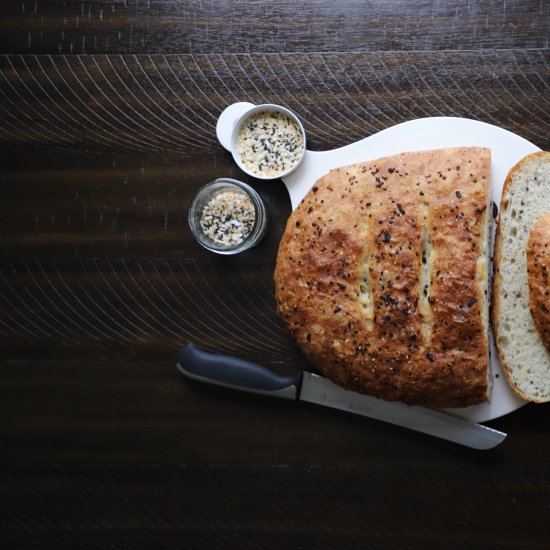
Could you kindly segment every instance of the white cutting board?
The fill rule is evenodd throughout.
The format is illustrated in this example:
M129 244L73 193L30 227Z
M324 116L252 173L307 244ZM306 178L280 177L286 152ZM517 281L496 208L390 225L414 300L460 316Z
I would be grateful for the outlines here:
M293 210L317 180L332 169L354 163L367 161L404 152L434 149L447 147L470 146L490 147L491 151L492 189L492 199L499 206L504 182L510 168L526 155L540 150L540 148L514 133L490 124L468 119L453 117L433 117L413 120L396 125L354 143L334 150L319 152L307 150L302 163L289 175L283 178L291 199ZM459 409L448 409L452 414L477 422L484 422L507 414L527 404L511 391L502 370L491 331L491 366L493 374L493 389L490 403ZM226 125L232 127L229 115L224 122L221 116L218 125L218 136L223 145L221 133ZM240 106L250 106L250 104L235 104L226 110L228 115L232 109L238 114Z

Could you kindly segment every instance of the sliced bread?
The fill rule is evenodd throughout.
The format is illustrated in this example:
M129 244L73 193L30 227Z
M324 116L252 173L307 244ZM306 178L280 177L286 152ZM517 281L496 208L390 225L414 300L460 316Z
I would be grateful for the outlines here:
M491 315L499 358L512 390L523 399L535 402L545 402L550 400L550 354L536 325L529 306L530 293L529 288L527 250L531 231L536 222L550 210L550 151L528 155L511 169L504 184L495 242L494 266Z

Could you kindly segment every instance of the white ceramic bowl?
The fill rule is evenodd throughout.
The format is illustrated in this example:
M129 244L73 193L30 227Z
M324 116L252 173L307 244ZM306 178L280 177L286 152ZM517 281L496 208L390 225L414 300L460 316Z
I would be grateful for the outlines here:
M293 172L299 166L303 159L306 152L306 135L302 124L298 118L293 112L286 108L275 104L263 104L255 106L250 104L238 104L244 106L237 119L233 122L229 139L224 141L220 140L230 151L236 163L243 172L253 177L264 180L272 180L281 178ZM243 163L238 153L237 145L239 135L242 127L246 122L250 118L259 113L266 112L271 112L280 113L290 118L296 125L303 138L303 147L301 152L294 162L288 169L279 171L275 174L264 176L247 168ZM223 118L225 112L220 116L220 120L223 124Z

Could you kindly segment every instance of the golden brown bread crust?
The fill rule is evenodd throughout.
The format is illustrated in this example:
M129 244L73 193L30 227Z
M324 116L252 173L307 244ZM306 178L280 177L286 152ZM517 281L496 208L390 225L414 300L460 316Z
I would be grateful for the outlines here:
M490 150L482 148L454 148L397 155L333 170L317 182L289 218L280 246L274 278L278 311L299 345L313 364L326 376L341 386L390 400L435 407L460 407L487 401L488 347L485 312L486 259L480 253L486 222L490 174Z
M550 352L550 235L550 212L537 220L530 232L527 248L527 257L529 292L529 305L533 319L538 330L544 345Z

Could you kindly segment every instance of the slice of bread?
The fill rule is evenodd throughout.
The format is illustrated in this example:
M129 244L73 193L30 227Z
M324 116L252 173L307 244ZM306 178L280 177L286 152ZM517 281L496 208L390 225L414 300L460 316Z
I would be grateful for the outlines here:
M542 152L528 155L511 169L504 184L495 242L494 266L491 315L499 357L511 388L521 398L535 402L545 402L550 400L550 354L544 343L535 323L529 305L529 295L527 249L530 233L537 220L550 211L550 152Z

